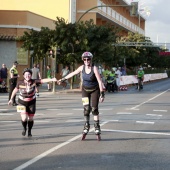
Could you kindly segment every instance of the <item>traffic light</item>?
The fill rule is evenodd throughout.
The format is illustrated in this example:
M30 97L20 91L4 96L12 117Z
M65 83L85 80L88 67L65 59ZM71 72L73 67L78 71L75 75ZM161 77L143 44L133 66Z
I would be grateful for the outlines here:
M130 10L131 16L137 16L138 14L138 2L131 2L131 12Z

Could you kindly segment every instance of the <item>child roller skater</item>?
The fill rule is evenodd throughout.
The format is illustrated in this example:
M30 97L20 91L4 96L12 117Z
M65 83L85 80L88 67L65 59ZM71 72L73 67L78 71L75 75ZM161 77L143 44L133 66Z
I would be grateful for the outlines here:
M99 112L98 107L99 101L102 102L104 101L104 91L105 89L102 81L97 67L92 64L92 60L93 56L90 52L84 52L82 55L82 59L84 63L83 65L82 65L73 72L69 74L65 77L59 80L58 83L60 83L80 73L81 71L82 79L82 100L84 108L84 113L85 123L83 131L82 140L84 140L86 136L89 131L90 127L90 114L92 111L92 113L94 117L94 122L95 134L97 135L97 139L99 140L101 139L100 134L101 134L99 118Z

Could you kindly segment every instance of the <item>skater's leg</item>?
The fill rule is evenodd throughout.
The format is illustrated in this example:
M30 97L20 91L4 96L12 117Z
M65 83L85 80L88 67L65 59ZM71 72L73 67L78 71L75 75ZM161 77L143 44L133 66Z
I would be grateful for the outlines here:
M85 123L83 131L83 133L86 133L87 134L90 128L90 112L91 110L89 105L85 105L87 106L84 106L84 115Z
M91 94L92 106L92 113L94 117L94 122L95 132L97 135L101 133L99 122L99 112L98 108L99 100L99 96L100 92L99 89L95 91Z
M20 112L21 118L21 123L23 127L22 135L25 136L26 135L27 125L27 119L28 117L27 112L22 112L21 114Z
M33 116L31 119L29 116L28 127L28 137L32 137L32 135L31 131L34 124Z

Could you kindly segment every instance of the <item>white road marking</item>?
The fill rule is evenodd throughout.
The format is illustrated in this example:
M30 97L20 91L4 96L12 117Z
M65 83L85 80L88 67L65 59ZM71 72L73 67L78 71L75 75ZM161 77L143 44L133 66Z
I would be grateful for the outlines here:
M36 113L35 116L41 116L45 114L42 114Z
M50 122L50 120L45 121L47 120L33 120L37 123L41 123Z
M6 111L10 109L8 109L0 109L0 111Z
M128 114L128 115L133 113L127 112L119 112L116 114Z
M152 111L159 112L167 112L167 110L154 110Z
M113 110L113 108L100 108L102 109L98 109L104 111ZM71 109L74 110L78 110L83 111L85 109L81 108L78 108L80 109Z
M144 134L155 135L161 135L170 136L170 133L166 133L154 132L150 132L136 131L131 131L121 130L117 130L105 129L101 129L101 131L105 132L103 131L108 132L115 132L128 133L140 134Z
M72 115L74 113L57 113L56 115L60 116L61 115Z
M83 135L81 134L78 135L68 140L67 141L60 144L50 149L34 158L19 166L12 170L21 170L25 168L34 163L50 154L55 151L63 147L63 146L67 145L72 142L78 139ZM107 123L109 122L104 122L99 126L102 126ZM94 130L94 128L93 128L89 130L91 131L90 132Z
M154 122L142 121L136 121L136 123L147 124L154 124Z
M0 121L0 122L7 123L13 123L18 121Z
M140 103L142 104L136 105L136 106L131 108L131 109L135 109L148 102L156 98L170 90L170 89L167 90L159 94L152 98L147 100L147 101Z
M82 120L75 119L71 119L73 120L68 120L65 122L81 122L85 120L80 119Z
M6 103L0 103L0 105L8 105L7 101Z
M125 110L138 110L140 109L128 108Z
M145 115L152 116L157 116L161 117L163 115L151 114L147 114Z
M60 109L45 109L48 110L53 111L58 110L62 110Z
M80 108L82 109L71 109L74 110L78 110L83 111L85 109Z
M0 113L0 116L8 116L13 115L15 114L5 113Z
M106 111L111 110L113 110L113 108L102 108L98 110L101 110L105 111L106 109Z

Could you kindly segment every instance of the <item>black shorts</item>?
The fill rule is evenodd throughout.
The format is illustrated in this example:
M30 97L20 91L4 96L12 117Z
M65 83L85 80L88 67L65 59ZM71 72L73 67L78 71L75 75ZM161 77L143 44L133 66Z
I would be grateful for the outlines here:
M29 114L35 114L36 110L36 99L32 99L34 100L28 102L24 101L19 98L18 101L18 103L26 107L26 112Z

